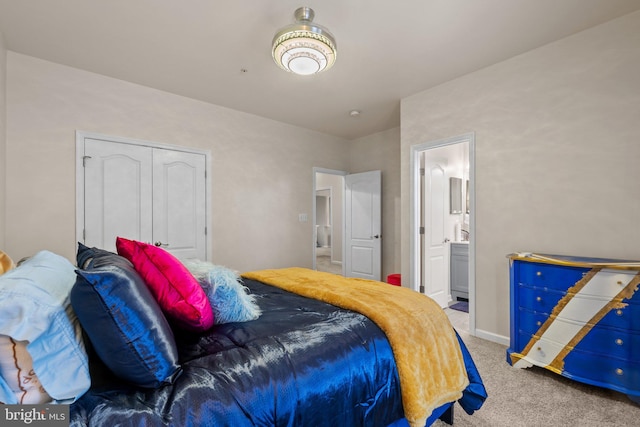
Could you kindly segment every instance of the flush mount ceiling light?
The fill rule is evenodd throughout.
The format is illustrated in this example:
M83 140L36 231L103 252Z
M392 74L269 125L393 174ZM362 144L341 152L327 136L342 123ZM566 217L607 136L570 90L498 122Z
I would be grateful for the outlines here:
M296 22L279 30L275 35L273 40L272 55L276 63L285 70L300 75L309 75L321 72L328 69L334 64L337 52L335 39L327 29L312 22L315 13L310 7L300 7L294 13Z

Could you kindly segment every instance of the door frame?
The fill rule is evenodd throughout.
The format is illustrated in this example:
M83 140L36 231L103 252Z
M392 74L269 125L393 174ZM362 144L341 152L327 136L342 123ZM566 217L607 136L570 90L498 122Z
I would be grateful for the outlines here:
M213 259L212 248L212 238L211 215L212 211L211 182L211 151L149 141L76 130L76 241L80 242L84 242L85 219L84 214L85 197L84 176L83 158L85 151L85 139L102 140L106 142L111 142L127 144L185 152L197 154L205 156L205 172L206 176L205 183L205 220L206 228L205 243L206 257L209 262Z
M317 267L316 262L316 244L317 240L316 229L316 191L320 189L317 185L317 173L342 176L344 178L349 172L337 170L318 167L312 167L312 173L313 182L312 189L312 234L312 269L316 270ZM342 274L344 277L345 271L345 264L344 260L345 254L345 235L344 231L345 225L345 210L344 206L345 200L345 193L343 190L342 199L342 209L341 213L342 221L342 253L341 262Z
M420 220L420 153L427 150L449 145L468 142L469 146L469 202L470 206L469 223L469 334L476 336L475 310L476 276L476 239L477 235L475 228L476 199L475 194L475 132L454 136L454 137L430 141L410 146L410 229L409 280L415 291L419 291L420 265L420 236L419 232Z

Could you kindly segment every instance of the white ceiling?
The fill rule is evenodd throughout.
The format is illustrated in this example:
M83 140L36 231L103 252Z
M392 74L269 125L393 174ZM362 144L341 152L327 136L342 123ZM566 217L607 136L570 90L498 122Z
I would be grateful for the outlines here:
M398 126L400 119L400 100L405 97L609 20L640 9L640 0L223 0L0 0L0 29L9 50L124 80L349 139L360 137ZM315 22L329 29L336 37L338 48L337 62L331 70L315 76L296 76L280 70L271 59L271 41L276 30L293 22L293 11L300 6L309 6L315 10ZM349 110L361 110L360 117L349 117Z

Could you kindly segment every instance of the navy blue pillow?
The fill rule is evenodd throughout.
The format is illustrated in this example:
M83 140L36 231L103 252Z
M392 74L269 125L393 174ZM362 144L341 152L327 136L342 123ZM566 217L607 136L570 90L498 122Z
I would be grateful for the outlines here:
M105 365L117 376L133 384L148 388L157 388L165 384L172 383L181 371L178 361L178 354L173 333L160 308L142 279L128 260L116 254L96 248L89 248L79 243L77 259L79 266L84 266L84 270L76 269L76 282L71 291L70 297L72 306L96 353Z
M76 257L77 265L80 269L87 270L100 267L115 265L125 267L133 267L133 264L125 258L113 252L110 252L103 249L93 247L91 248L78 242L78 248Z

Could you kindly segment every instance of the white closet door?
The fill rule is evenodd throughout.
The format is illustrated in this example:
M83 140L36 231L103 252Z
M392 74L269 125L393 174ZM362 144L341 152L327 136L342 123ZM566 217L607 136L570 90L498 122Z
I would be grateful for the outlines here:
M154 149L153 154L153 236L154 244L163 247L180 259L196 258L206 260L206 232L205 228L206 208L206 177L205 172L206 160L203 154L162 149Z
M79 240L89 247L96 247L115 252L115 239L119 236L161 246L180 259L195 258L207 260L206 223L207 213L206 154L151 146L122 140L116 141L100 137L85 136L80 134L79 155L83 165L78 172L83 174L78 222L80 226Z
M90 247L96 247L115 252L115 242L117 235L149 243L152 239L152 149L148 147L89 139L85 139L85 154L83 158L85 178L84 212L85 216L84 244Z

